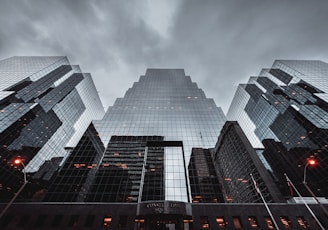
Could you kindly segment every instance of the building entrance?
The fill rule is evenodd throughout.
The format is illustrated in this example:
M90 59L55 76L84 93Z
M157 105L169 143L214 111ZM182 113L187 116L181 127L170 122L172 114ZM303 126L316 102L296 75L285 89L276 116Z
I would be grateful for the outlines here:
M145 230L183 230L184 228L183 218L182 215L173 215L161 214L158 214L154 215L150 215L145 218Z

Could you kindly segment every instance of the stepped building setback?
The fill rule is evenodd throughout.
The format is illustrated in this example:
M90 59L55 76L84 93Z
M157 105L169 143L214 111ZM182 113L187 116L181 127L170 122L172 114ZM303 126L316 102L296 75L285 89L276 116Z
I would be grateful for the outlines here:
M276 60L271 68L261 70L258 76L250 78L247 84L240 84L227 114L229 120L237 120L254 148L262 159L283 194L287 198L294 195L286 185L285 172L304 196L311 196L302 182L305 178L308 185L318 197L328 197L328 93L328 64L321 61L308 61ZM311 158L315 159L319 163L314 167L308 166L307 161Z

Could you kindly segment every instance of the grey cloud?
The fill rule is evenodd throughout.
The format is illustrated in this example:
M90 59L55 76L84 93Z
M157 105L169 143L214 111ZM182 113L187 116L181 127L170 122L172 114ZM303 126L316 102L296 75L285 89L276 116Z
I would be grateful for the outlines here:
M276 58L309 59L316 58L323 49L327 50L326 44L328 32L324 21L327 21L327 3L323 1L316 1L312 2L306 1L206 1L201 5L196 1L185 1L178 14L171 40L176 42L169 47L168 56L178 57L171 62L179 63L180 62L210 97L214 97L218 105L222 105L226 111L233 95L233 91L239 82L248 78L250 74L257 74L262 67L269 67Z
M122 97L127 88L131 87L133 82L138 80L138 75L144 74L147 67L183 68L201 88L203 88L208 97L213 97L218 105L227 110L238 83L246 82L249 75L255 75L264 67L269 67L275 59L320 59L327 61L327 48L328 32L326 27L328 2L316 0L265 1L261 0L237 1L193 1L167 2L177 7L173 18L167 18L171 22L165 38L159 32L163 28L151 28L146 16L150 9L146 1L109 1L103 0L95 1L59 0L55 1L27 0L23 1L3 0L0 4L0 59L16 55L67 55L72 63L79 64L84 71L91 73L106 107L114 102L115 98Z

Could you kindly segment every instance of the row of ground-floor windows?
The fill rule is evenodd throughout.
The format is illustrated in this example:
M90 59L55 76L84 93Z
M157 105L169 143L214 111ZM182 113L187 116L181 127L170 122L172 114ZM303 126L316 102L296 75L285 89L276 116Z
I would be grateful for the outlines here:
M53 215L55 216L40 215L32 220L31 215L13 216L9 215L2 219L0 223L2 227L23 227L28 225L38 227L57 227L61 226L74 227L78 226L87 228L97 226L105 228L111 228L116 229L125 228L131 226L144 226L145 220L143 219L135 219L133 224L128 222L133 222L133 220L129 219L127 215L123 215L117 216L118 219L113 226L113 219L111 215L107 215L102 218L98 216L94 215L81 216L77 215L70 215L67 219L67 215ZM248 216L248 218L242 219L238 216L234 216L231 218L229 223L224 216L219 216L215 217L215 222L209 220L213 217L204 216L200 216L198 220L202 229L221 228L234 227L235 229L252 228L259 228L263 227L269 229L275 229L273 220L269 217L264 217L264 223L262 219L260 223L256 216ZM281 216L279 217L275 217L275 221L278 222L286 228L298 228L311 229L311 227L308 220L301 216L298 216L291 219L286 216ZM183 222L188 222L189 229L193 228L198 229L193 223L195 220L183 220ZM215 223L216 221L216 226L209 226L214 223ZM259 226L264 224L266 226Z
M226 221L225 217L221 216L217 216L216 219L217 226L224 229L230 225L237 229L242 229L243 227L260 228L259 222L255 216L249 216L247 219L246 223L242 222L241 218L237 216L233 216L232 218L232 222L231 224ZM305 218L300 216L296 217L295 223L291 223L293 222L286 216L280 216L279 219L280 220L282 225L286 228L290 228L294 227L294 225L301 228L310 228L310 226L308 222ZM209 223L209 218L206 216L201 216L200 219L201 227L204 229L208 229L210 228ZM264 222L266 226L265 227L269 229L275 229L275 226L273 221L271 217L264 217Z

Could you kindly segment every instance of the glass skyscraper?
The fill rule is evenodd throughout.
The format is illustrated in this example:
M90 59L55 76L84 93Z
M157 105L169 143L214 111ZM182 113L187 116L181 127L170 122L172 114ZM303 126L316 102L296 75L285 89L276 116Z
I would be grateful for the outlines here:
M199 147L208 148L214 146L218 135L226 119L221 109L215 105L213 99L207 99L202 89L198 88L196 83L192 82L190 77L185 75L184 70L180 69L148 69L145 75L140 77L139 81L134 83L133 87L127 90L124 98L118 98L112 107L109 107L103 119L94 123L106 147L112 136L120 136L124 135L133 136L163 136L165 141L181 141L183 146L168 146L164 148L165 156L165 160L164 164L171 167L165 167L165 199L172 200L188 201L186 188L185 165L188 165L192 147Z
M192 147L210 148L214 146L220 131L226 119L221 109L215 105L213 99L208 99L205 95L182 69L148 69L145 75L128 90L123 98L118 98L112 107L108 109L103 119L92 122L106 149L102 158L94 163L99 166L97 173L87 180L94 181L85 199L89 201L137 202L152 200L165 200L189 202L190 198L188 178L186 167L189 163ZM109 188L105 181L109 178L117 178L117 183ZM83 162L72 160L71 164L79 165L83 163L83 167L93 167ZM52 188L61 187L58 184ZM65 177L63 170L60 174ZM50 195L48 200L53 200ZM51 193L57 193L50 189Z
M287 185L284 173L288 175L304 196L310 196L302 183L305 179L316 195L327 197L328 193L328 147L327 143L328 137L328 99L327 95L328 77L328 64L321 61L308 61L276 60L271 68L261 70L258 76L250 78L247 84L241 84L238 88L230 107L227 116L229 120L237 120L252 144L275 179L280 189L287 198L293 196L293 192ZM316 159L319 163L314 167L307 165L307 160L311 158Z
M0 219L0 226L4 229L60 229L72 228L81 229L138 229L143 230L166 229L188 230L197 229L274 229L273 218L277 221L280 229L294 227L299 228L318 229L317 224L303 204L268 204L272 210L273 216L269 214L263 203L253 203L231 204L222 202L229 202L229 194L238 202L258 202L259 197L247 174L252 171L261 191L272 193L261 170L267 172L264 167L256 167L261 163L256 154L261 153L267 155L264 148L254 150L236 122L227 122L222 110L216 106L213 100L206 98L204 92L180 69L148 69L146 73L128 90L123 98L118 98L102 119L95 116L73 146L73 138L62 147L68 155L59 166L60 157L54 157L46 161L34 175L29 178L29 183L23 193L29 193L31 202L15 202ZM51 87L36 99L41 105L32 108L42 108L47 115L39 124L48 124L43 132L49 129L49 135L60 127L60 122L42 100L55 89ZM316 204L312 209L327 226L324 215ZM220 173L221 178L216 177L218 166L225 171ZM78 118L69 112L66 116L73 120ZM6 203L0 203L0 209L5 211ZM22 117L22 126L29 117ZM23 83L24 88L33 83ZM60 97L60 92L54 95ZM223 185L222 180L228 184Z
M23 180L19 170L23 170L21 165L15 166L12 161L18 157L22 158L27 173L36 172L44 162L56 157L65 158L68 154L64 147L75 147L77 143L89 125L92 119L100 119L105 113L90 74L82 73L79 66L71 65L66 57L55 56L53 57L13 57L0 61L0 143L1 157L0 190L1 198L5 199L9 197L17 190L18 182Z
M258 156L255 149L251 145L249 141L237 122L235 121L227 121L223 127L217 143L212 154L218 171L220 183L224 196L225 202L232 203L261 203L263 202L257 190L261 191L263 198L269 203L274 202L279 203L284 201L272 178ZM256 181L257 187L254 186L253 179Z

